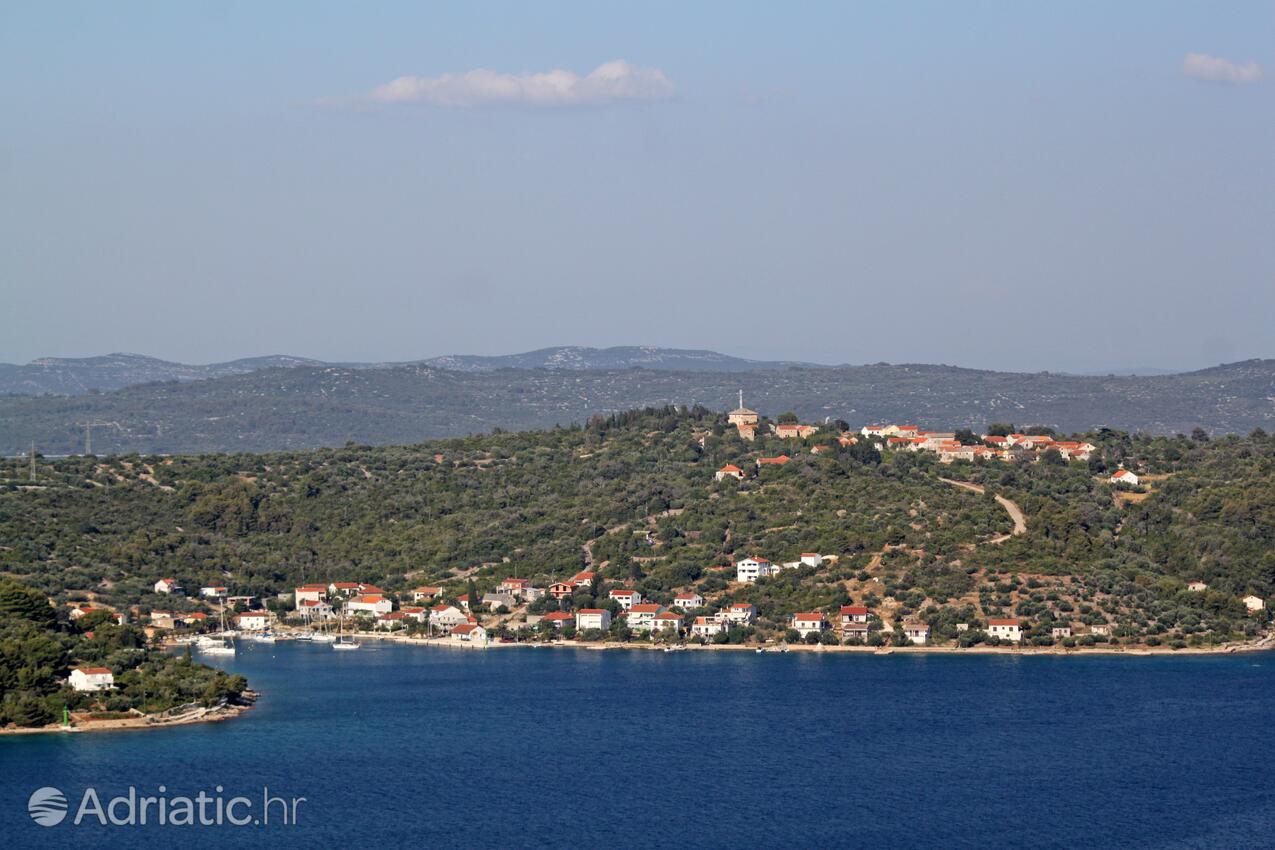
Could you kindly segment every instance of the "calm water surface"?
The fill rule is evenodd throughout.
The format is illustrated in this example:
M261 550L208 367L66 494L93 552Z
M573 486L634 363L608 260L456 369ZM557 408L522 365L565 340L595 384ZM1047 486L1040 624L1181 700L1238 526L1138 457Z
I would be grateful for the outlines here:
M1149 658L957 657L497 650L482 652L387 645L338 654L325 646L247 645L220 666L245 674L264 695L255 711L230 722L165 730L0 739L0 833L15 847L280 846L607 847L1121 848L1275 848L1275 655ZM63 789L74 810L89 785L104 799L134 787L149 795L161 784L177 795L224 787L224 798L243 793L259 807L263 785L274 795L305 797L293 826L195 827L37 826L27 815L27 797L43 785Z

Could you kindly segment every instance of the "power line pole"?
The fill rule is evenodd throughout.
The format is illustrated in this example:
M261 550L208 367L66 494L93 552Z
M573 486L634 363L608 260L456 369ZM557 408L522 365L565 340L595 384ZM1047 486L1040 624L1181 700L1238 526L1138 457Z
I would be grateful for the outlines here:
M84 453L86 457L91 456L92 452L92 423L86 423L85 428L85 449Z
M29 475L32 482L36 481L36 465L35 444L33 439L30 444L29 459L30 466Z

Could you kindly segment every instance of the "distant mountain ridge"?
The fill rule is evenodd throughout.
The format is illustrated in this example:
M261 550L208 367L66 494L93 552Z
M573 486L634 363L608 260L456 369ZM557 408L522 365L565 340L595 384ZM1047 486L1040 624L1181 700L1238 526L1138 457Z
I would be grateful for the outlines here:
M753 360L707 351L638 346L600 348L562 346L509 355L450 355L408 362L329 362L287 355L270 355L204 365L184 364L138 354L119 353L85 358L41 358L24 365L0 363L0 394L29 395L79 395L94 392L112 391L135 385L171 381L187 382L249 373L265 369L307 367L329 367L353 369L377 369L421 365L461 372L487 372L502 369L533 369L572 370L644 368L677 371L731 372L794 367L819 368L818 364Z
M1044 373L1013 373L916 364L719 371L676 371L660 369L507 369L462 371L418 364L380 368L353 368L327 365L280 367L201 380L150 384L82 396L0 396L0 454L24 453L33 439L43 454L83 452L86 423L93 423L93 447L100 453L157 453L250 452L341 445L349 441L364 444L410 444L433 438L471 435L496 429L525 430L583 422L595 415L666 404L700 404L719 410L732 408L742 387L748 406L772 417L789 410L811 423L839 417L856 427L875 421L909 422L931 429L982 428L993 422L1048 425L1069 433L1105 427L1155 433L1189 432L1198 426L1212 433L1246 433L1257 427L1275 431L1275 360L1250 360L1177 375L1144 377L1091 377Z

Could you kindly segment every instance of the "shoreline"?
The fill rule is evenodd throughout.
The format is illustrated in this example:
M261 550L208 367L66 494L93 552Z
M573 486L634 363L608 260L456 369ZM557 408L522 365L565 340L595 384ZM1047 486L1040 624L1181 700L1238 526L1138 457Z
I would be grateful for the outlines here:
M785 647L788 651L820 654L853 653L877 655L908 654L1046 656L1074 657L1091 655L1106 656L1161 657L1192 655L1227 655L1275 650L1275 635L1269 635L1254 641L1226 644L1214 647L1191 647L1181 648L1136 646L1124 647L1087 647L985 646L959 647L947 645L924 645L871 647L867 646L790 644ZM490 643L485 645L448 638L426 638L383 634L359 633L359 638L417 646L473 650L519 648L565 648L598 651L626 650L662 651L669 645L644 643L580 642L575 641ZM783 651L780 644L683 644L676 651L720 651L778 653Z
M207 708L200 708L187 713L166 719L153 715L143 715L125 718L94 721L90 720L81 721L69 727L56 724L39 727L0 727L0 735L69 734L93 732L124 731L167 728L205 723L214 723L237 718L252 709L260 695L257 691L244 691L244 703Z

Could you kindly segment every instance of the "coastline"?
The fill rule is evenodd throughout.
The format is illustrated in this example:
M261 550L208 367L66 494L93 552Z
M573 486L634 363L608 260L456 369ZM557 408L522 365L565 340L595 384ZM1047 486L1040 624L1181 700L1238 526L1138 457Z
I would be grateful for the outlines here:
M200 708L169 718L163 718L157 715L147 715L105 720L83 720L70 727L53 724L40 727L0 727L0 735L62 734L168 728L195 724L220 722L238 717L252 709L260 695L257 691L244 691L244 702L208 708Z
M1189 647L1178 649L1167 647L1049 647L987 646L959 647L947 645L924 645L872 647L867 646L791 644L785 647L788 651L820 654L853 653L876 655L908 654L1046 656L1074 657L1091 655L1104 656L1161 657L1192 655L1224 655L1275 650L1275 635L1268 635L1254 641L1228 644L1212 647ZM564 648L596 651L627 650L664 651L666 645L633 642L625 643L561 641L547 642L521 642L477 644L448 637L426 638L387 634L359 634L359 638L428 647L471 650L520 648ZM729 644L685 644L675 651L727 651L756 653L759 648L765 653L781 652L781 645Z

